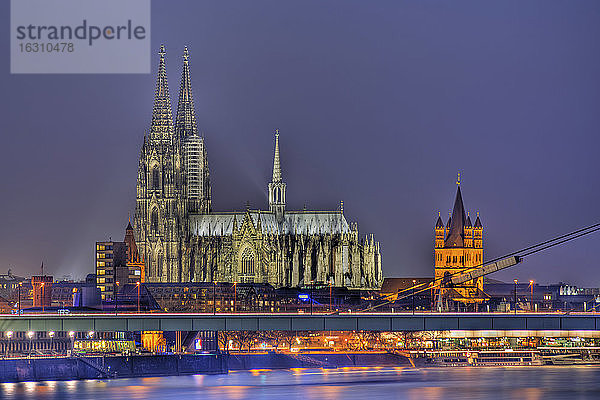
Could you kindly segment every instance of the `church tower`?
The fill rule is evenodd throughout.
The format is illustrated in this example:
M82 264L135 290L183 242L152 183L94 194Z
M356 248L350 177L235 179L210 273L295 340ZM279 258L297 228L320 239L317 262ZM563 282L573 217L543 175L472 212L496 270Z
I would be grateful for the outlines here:
M479 215L473 227L469 214L465 215L465 210L462 197L459 173L456 195L452 212L445 229L439 215L435 228L435 279L440 281L446 276L465 271L483 264L483 240L482 233L483 229ZM479 278L454 287L440 289L436 295L439 308L443 302L452 301L467 304L480 303L486 300L487 296L483 291L483 278Z
M275 146L273 170L272 181L268 184L269 196L269 207L270 211L275 213L277 221L282 222L285 210L286 186L282 179L280 163L279 140L279 131L276 129L275 140Z
M150 132L145 137L140 156L136 189L135 234L140 255L146 262L145 278L147 282L173 282L180 281L181 267L181 256L184 234L185 211L182 206L182 183L181 152L174 134L171 101L168 88L165 61L165 49L162 45L159 53L160 57Z
M193 101L188 50L185 46L183 57L183 65L177 112L175 123L176 142L181 147L183 158L183 171L182 178L185 189L185 196L187 200L184 205L187 213L195 213L206 214L210 212L211 206L211 194L208 163L204 140L199 134Z

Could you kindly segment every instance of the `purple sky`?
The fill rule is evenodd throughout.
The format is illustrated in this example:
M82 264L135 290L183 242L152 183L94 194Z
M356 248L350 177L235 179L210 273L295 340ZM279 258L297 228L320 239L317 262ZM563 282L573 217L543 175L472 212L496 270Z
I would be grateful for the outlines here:
M9 75L9 40L7 27L0 43L6 61L0 63L0 109L4 142L0 148L0 168L4 172L0 208L0 271L28 275L38 271L42 259L49 273L79 277L93 271L94 241L110 238L122 240L128 214L134 207L136 170L142 139L150 124L159 44L166 44L170 90L175 105L181 69L183 45L189 46L193 88L199 125L206 136L215 210L244 209L248 200L253 208L267 208L266 189L272 168L273 129L280 128L283 175L288 185L288 208L336 209L343 198L347 220L358 221L361 234L374 233L382 246L385 276L432 276L434 224L439 210L446 221L454 199L456 174L460 170L465 207L473 214L479 210L484 227L486 258L492 258L600 220L600 1L365 1L153 1L152 9L152 75ZM600 287L599 233L525 260L521 267L491 276L503 280L565 281L585 287ZM9 2L2 1L0 11L8 27Z

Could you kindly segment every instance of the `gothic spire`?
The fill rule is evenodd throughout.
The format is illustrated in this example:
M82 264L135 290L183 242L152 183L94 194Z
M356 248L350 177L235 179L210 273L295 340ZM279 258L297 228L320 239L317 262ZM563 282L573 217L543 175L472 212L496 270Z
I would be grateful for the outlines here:
M438 219L437 219L435 227L438 228L444 228L444 226L443 222L441 218L441 213L438 212Z
M197 135L198 131L194 107L193 101L189 62L189 54L186 46L183 55L183 64L181 82L176 117L175 128L178 138L182 139L188 135Z
M280 166L279 143L279 131L277 128L275 136L276 139L275 144L274 160L273 169L272 183L278 183L282 181L281 170Z
M160 57L155 95L150 134L151 138L164 139L170 138L173 132L172 119L172 112L171 101L168 88L165 61L165 53L166 53L164 45L161 46L159 53Z
M445 247L464 247L464 238L465 214L463 202L459 183L457 181L457 191L451 218L448 225L448 234L445 243Z

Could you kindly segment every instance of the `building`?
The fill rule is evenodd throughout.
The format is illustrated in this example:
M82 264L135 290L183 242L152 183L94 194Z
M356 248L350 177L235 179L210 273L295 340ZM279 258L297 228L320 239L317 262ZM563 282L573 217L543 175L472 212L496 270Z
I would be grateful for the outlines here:
M23 284L28 283L29 279L19 276L13 275L11 269L9 269L6 274L0 274L0 297L7 299L11 298L14 293L18 291L20 285L22 286Z
M115 291L117 285L134 284L139 281L143 283L144 273L144 263L138 252L131 224L129 221L123 242L108 241L100 242L96 242L96 267L97 285L101 292L101 300L113 300Z
M359 238L358 225L347 223L342 204L336 210L320 211L295 211L286 209L286 184L282 176L278 131L275 137L275 144L272 179L268 186L268 209L237 212L213 212L211 206L211 191L206 147L203 138L199 136L192 96L188 51L184 50L182 75L176 116L173 122L165 62L165 46L160 49L160 59L150 131L145 135L139 162L136 192L135 235L140 255L145 262L145 282L222 282L267 283L275 287L308 286L311 282L330 283L338 287L363 288L379 288L382 282L381 255L379 243L371 235L364 239Z
M53 282L53 277L46 275L42 275L38 276L32 276L31 281L33 292L33 307L50 307L52 304Z
M483 227L478 213L474 226L471 222L469 213L465 214L465 210L460 187L460 173L457 183L457 190L453 210L445 227L439 214L435 227L435 247L434 251L435 265L435 282L440 282L446 277L457 273L464 272L469 269L483 264ZM456 303L471 304L478 304L489 298L483 291L483 277L452 287L443 287L435 293L436 309L452 309Z
M126 253L126 246L124 242L105 241L103 242L96 242L96 268L97 284L100 289L102 300L113 299L115 290L115 284L122 276L123 266L125 265Z

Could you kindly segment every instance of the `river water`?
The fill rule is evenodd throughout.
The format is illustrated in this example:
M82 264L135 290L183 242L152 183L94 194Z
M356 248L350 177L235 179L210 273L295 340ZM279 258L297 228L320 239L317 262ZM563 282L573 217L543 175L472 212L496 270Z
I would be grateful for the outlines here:
M382 367L378 368L342 368L330 370L317 369L261 370L232 372L227 375L205 375L124 379L0 384L0 398L13 399L27 398L44 399L124 399L129 400L176 399L180 400L195 399L282 399L286 400L335 399L351 400L402 399L529 399L533 400L570 399L591 399L600 398L600 367L559 367L546 366L542 367L487 367L429 368L417 369Z

